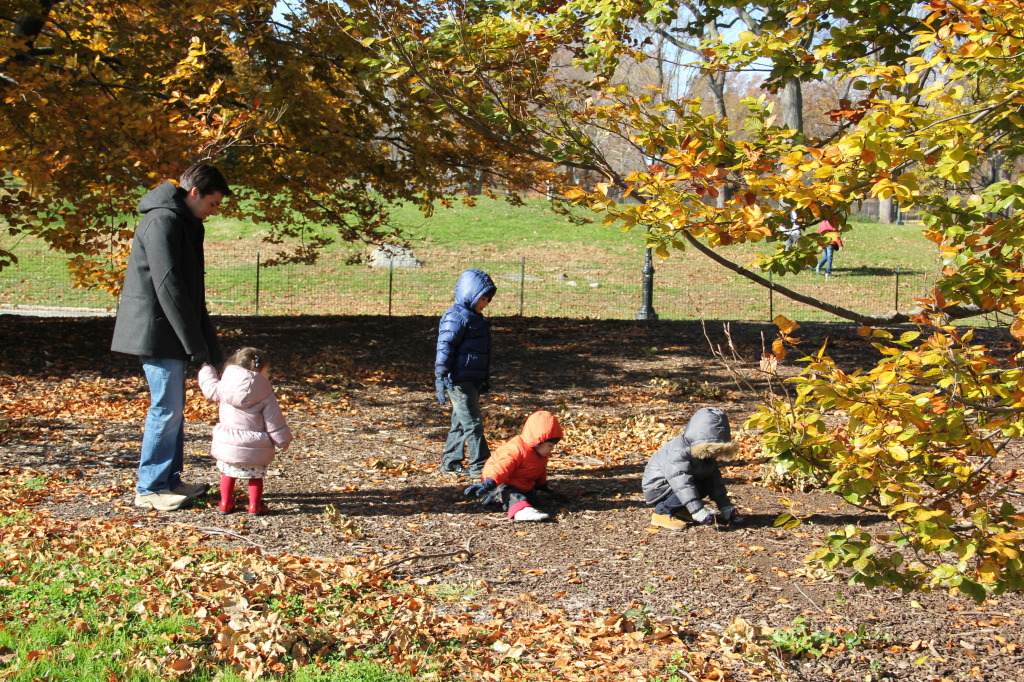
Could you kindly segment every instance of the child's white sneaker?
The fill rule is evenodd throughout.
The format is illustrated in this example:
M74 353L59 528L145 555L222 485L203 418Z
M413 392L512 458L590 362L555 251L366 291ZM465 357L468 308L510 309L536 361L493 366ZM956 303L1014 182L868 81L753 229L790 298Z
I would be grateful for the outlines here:
M529 522L544 521L550 519L549 515L538 510L531 506L526 506L514 514L513 519L514 521L523 522Z

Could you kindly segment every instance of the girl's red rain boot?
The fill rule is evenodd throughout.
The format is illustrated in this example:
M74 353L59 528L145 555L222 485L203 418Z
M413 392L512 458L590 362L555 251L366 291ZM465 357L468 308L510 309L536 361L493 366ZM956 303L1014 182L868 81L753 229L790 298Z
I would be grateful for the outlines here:
M259 479L251 478L248 483L249 495L248 515L262 515L267 513L268 509L264 504L262 500L263 490L263 479Z
M235 479L226 475L222 475L220 485L220 495L219 514L228 514L232 512L234 507L233 497L234 491Z

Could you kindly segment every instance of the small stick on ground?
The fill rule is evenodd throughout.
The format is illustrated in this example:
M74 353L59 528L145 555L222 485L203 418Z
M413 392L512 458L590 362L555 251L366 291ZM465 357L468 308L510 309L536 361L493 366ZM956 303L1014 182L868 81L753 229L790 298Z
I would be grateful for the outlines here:
M449 557L461 555L471 555L469 548L472 538L466 541L466 547L452 552L424 555L420 554L410 555L388 563L374 570L373 573L379 572L409 561L419 561L429 559Z

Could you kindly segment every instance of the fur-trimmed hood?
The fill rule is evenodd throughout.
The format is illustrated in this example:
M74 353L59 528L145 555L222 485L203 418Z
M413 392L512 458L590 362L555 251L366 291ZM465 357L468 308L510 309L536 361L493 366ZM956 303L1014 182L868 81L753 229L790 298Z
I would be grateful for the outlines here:
M730 427L727 415L720 408L706 407L697 411L688 423L684 432L684 438L689 443L691 456L697 459L718 458L732 456L738 449L738 445L732 441Z
M703 443L691 446L691 455L696 459L719 459L731 457L738 452L738 444L734 441L723 443Z

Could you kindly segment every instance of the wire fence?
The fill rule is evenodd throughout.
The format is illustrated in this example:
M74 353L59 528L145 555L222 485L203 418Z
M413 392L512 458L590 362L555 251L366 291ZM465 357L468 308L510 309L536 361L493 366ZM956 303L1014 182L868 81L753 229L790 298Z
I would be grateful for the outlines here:
M635 319L643 306L643 253L636 263L531 259L515 254L427 262L415 267L372 267L325 255L316 264L264 267L260 252L219 249L207 252L207 300L212 315L439 315L451 302L454 284L461 271L472 266L489 272L499 289L488 311L488 315L612 319ZM836 317L796 302L707 261L703 256L688 253L683 257L653 262L653 311L659 319L769 320L780 314L797 320L832 321ZM930 288L936 273L897 268L865 267L843 268L839 262L828 279L808 271L786 277L778 282L795 291L866 314L884 314L909 307ZM20 263L0 271L0 312L47 310L54 314L113 313L118 301L107 293L73 288L62 255L41 249L39 253L20 253Z

